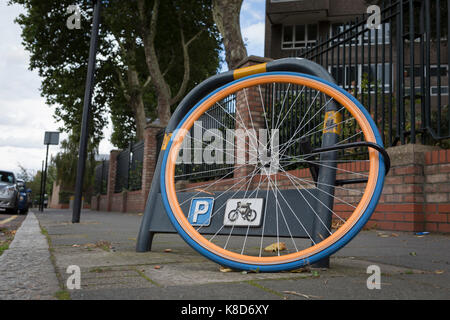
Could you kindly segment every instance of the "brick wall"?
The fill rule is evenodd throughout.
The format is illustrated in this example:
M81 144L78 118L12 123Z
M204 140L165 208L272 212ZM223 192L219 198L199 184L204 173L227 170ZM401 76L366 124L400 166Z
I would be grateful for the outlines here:
M450 232L450 150L435 150L431 147L416 145L406 145L388 149L392 163L392 168L385 181L383 192L378 205L371 219L365 228L376 228L386 230L411 231ZM339 205L335 209L344 216L348 216L349 207L345 205ZM344 192L337 189L336 194L342 197ZM351 202L351 198L342 198Z
M116 175L117 161L117 155L121 152L117 150L112 150L110 154L110 162L108 176L108 186L106 195L96 195L91 198L91 206L93 210L123 212L129 212L142 213L144 210L145 204L153 176L154 169L156 165L157 147L157 135L162 128L162 126L155 124L151 124L147 126L144 135L144 155L142 177L142 189L135 191L124 191L117 193L114 192Z
M388 149L392 163L391 169L385 180L383 192L377 207L366 227L384 230L417 232L421 231L438 232L446 233L450 232L450 150L432 150L435 148L418 145L406 145ZM356 191L351 191L343 189L361 189L361 185L354 184L336 188L336 196L347 203L336 201L333 209L338 216L344 219L348 218L360 198L360 194ZM249 188L258 184L260 176L255 176L252 181L237 179L224 179L216 183L213 189L217 191L225 191L244 190L248 187L246 183L251 184ZM342 164L338 165L340 169L367 174L368 170L368 163L362 163ZM292 175L308 181L312 180L309 169L300 169L288 172ZM180 189L189 189L194 192L202 190L202 186L205 182L179 184ZM283 175L277 175L278 188L283 189L292 188L292 183ZM339 171L336 179L348 179L350 175ZM335 216L333 220L336 224L340 220ZM303 187L312 187L308 183L304 183Z

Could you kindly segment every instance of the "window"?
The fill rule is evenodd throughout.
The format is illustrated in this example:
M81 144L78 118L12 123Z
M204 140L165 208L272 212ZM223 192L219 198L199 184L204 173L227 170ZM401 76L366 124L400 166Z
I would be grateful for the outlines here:
M376 82L378 85L378 92L383 92L383 86L384 88L384 92L389 92L390 75L389 70L389 64L384 64L384 80L383 77L383 64L371 64L373 65L341 66L333 66L329 68L329 71L333 77L342 88L347 89L354 89L356 87L360 93L364 86L364 91L366 91L369 86L372 94L376 91Z
M331 38L338 37L332 41L337 42L342 42L348 39L345 45L362 45L375 44L382 45L383 43L388 44L390 43L390 24L385 22L379 30L372 30L367 28L367 25L357 27L357 28L353 25L342 23L333 23L330 28L330 34Z
M11 184L15 183L15 179L13 173L9 172L0 171L0 181L2 182L11 183Z
M433 77L438 77L439 75L442 77L447 77L448 75L448 65L442 65L439 67L436 65L431 65L430 68L430 76ZM414 77L419 77L424 76L425 78L427 71L427 67L424 65L423 69L420 65L415 65L414 68ZM405 77L408 78L410 77L411 69L410 71L410 66L406 66L405 69Z
M438 96L439 94L439 87L437 86L432 86L431 89L431 96ZM440 89L440 94L443 95L448 95L449 93L448 89L449 90L448 86L441 86Z
M439 94L439 87L437 86L432 86L430 89L430 95L433 96L438 96ZM449 94L449 90L448 86L441 86L440 88L440 92L441 96L446 96ZM415 93L416 99L420 98L422 95L422 88L420 87L415 87ZM405 95L408 96L409 96L411 91L410 88L411 87L405 87Z
M317 40L318 34L318 28L316 24L310 24L306 25L288 25L283 27L282 45L282 49L290 49L303 48L315 45Z

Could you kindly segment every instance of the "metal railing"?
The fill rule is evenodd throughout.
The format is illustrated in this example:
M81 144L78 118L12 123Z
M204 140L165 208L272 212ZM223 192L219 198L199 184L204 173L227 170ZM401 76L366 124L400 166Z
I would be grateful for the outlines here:
M127 190L132 191L141 190L142 184L142 177L144 149L144 142L142 141L131 145L125 150L118 154L117 159L116 173L116 177L114 191L116 193L122 192L123 190Z
M291 51L289 55L305 58L316 62L325 67L333 76L339 85L356 97L370 112L378 127L386 146L394 146L399 144L416 143L439 145L445 148L450 148L450 113L449 102L450 84L448 80L450 55L448 31L450 27L450 0L425 0L421 1L409 0L398 1L388 0L381 2L381 24L378 29L368 29L366 24L368 16L364 15L349 23L334 25L325 37L320 38L316 46L295 51Z
M107 194L108 180L109 165L109 161L105 160L103 160L100 164L95 167L94 182L94 188L95 194L103 194L101 195Z

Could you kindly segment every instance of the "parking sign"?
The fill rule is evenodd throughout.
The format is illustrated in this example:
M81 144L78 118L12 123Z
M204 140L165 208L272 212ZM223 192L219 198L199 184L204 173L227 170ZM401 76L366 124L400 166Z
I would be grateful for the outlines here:
M192 226L209 226L211 222L211 218L214 202L214 198L194 198L191 202L189 213L188 220Z

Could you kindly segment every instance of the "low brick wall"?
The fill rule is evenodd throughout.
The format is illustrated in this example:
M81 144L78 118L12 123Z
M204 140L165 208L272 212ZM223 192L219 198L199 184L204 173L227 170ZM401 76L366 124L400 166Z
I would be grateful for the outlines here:
M375 228L383 230L404 231L424 231L450 233L450 150L438 150L434 147L411 144L387 149L391 159L391 169L385 180L383 192L378 205L371 219L367 224L365 228ZM153 176L156 158L156 134L162 128L155 126L148 126L145 137L143 181L142 182L143 190L114 193L117 150L111 152L108 180L108 190L106 195L99 195L92 198L91 207L98 210L124 212L143 212ZM336 196L347 203L336 202L334 209L337 215L345 219L353 209L349 204L355 205L359 199L357 190L362 185L350 185L336 188ZM223 179L216 183L214 190L219 191L233 190L241 187L243 182L236 187L230 188L240 180L237 178ZM359 162L350 164L339 164L341 169L357 172L368 173L368 163ZM178 182L177 189L202 190L208 182L188 183ZM308 168L288 172L297 178L313 181ZM284 175L278 174L277 178L278 188L283 189L292 188L292 182ZM340 171L336 179L342 179L351 178L350 174ZM254 187L260 182L258 177L252 183ZM312 187L311 183L303 183L303 186ZM356 189L356 191L350 191L345 189ZM335 223L340 219L334 217Z
M450 150L434 150L430 147L418 145L406 145L388 149L392 164L391 170L385 180L384 188L377 207L366 227L384 230L417 232L422 231L439 232L446 233L450 232ZM353 208L347 204L356 205L359 198L357 191L349 191L343 189L357 189L361 186L356 184L336 189L336 196L349 204L336 202L333 209L338 216L344 219L348 218ZM340 169L368 174L368 163L361 163L343 164L338 165ZM220 191L239 189L242 185L229 189L240 180L232 179L224 179L216 184L215 190ZM292 175L308 181L313 180L308 169L289 171ZM279 189L292 188L291 182L284 175L277 175ZM201 190L205 182L194 183L181 185L181 189ZM346 179L352 176L340 171L336 179ZM254 184L259 183L259 178L256 178ZM334 217L334 221L338 222L340 218Z

